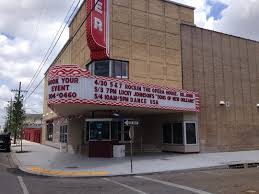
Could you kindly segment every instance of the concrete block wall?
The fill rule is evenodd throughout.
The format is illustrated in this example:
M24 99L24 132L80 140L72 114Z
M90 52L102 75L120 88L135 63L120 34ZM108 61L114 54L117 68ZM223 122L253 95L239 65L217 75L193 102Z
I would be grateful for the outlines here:
M111 23L110 27L111 51L111 58L125 60L129 61L129 76L130 80L167 86L177 88L182 88L181 61L180 27L180 23L187 23L193 25L194 16L193 15L193 9L189 7L185 7L175 3L162 0L111 0Z
M201 107L201 111L199 114L199 127L201 143L201 149L204 151L229 151L234 150L259 149L259 109L255 106L259 101L259 47L259 43L254 41L206 30L191 26L185 25L181 26L182 45L183 79L183 88L198 91L200 95ZM218 105L221 100L229 102L229 106Z

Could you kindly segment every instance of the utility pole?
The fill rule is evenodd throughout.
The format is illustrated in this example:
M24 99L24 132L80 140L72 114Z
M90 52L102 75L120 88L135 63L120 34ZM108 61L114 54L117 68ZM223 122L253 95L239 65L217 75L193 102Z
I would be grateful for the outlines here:
M17 101L22 103L21 100L21 92L25 93L29 91L23 90L21 90L21 82L19 82L19 89L17 90L18 89L13 89L10 91L14 92L18 92L18 94ZM22 138L23 134L23 126L21 126L20 133L21 147L21 153L22 151L22 140L23 136ZM16 124L18 121L16 117L16 119ZM15 132L16 134L16 129Z

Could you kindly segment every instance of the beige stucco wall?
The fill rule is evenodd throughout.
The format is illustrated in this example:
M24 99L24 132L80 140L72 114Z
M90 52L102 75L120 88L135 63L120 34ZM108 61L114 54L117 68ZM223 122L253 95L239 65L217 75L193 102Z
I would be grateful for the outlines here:
M84 119L82 118L77 118L69 121L68 130L68 145L69 143L68 151L71 153L76 153L81 152L82 148L81 147L83 143L83 136L82 138L84 127Z

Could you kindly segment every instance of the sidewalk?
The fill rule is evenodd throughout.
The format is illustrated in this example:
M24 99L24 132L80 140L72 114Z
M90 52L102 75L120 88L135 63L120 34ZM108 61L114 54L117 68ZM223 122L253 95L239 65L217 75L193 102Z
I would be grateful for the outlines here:
M12 155L15 162L19 167L22 170L29 173L49 176L70 177L106 176L123 175L131 174L130 171L130 161L129 157L121 158L89 158L85 156L81 156L76 154L60 153L58 149L43 145L30 142L23 140L23 150L30 152L25 153L15 153L20 150L20 147L12 147ZM133 173L136 174L183 170L201 168L224 166L231 164L259 162L259 150L254 151L227 152L215 153L187 154L162 153L150 154L146 154L139 156L134 156L133 161Z

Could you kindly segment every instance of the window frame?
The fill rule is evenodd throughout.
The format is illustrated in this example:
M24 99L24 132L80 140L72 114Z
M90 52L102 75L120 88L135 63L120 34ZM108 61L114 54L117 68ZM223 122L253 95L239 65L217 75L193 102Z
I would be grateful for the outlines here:
M162 143L164 144L171 145L173 142L173 136L172 123L164 123L162 126ZM165 143L164 140L164 126L169 126L170 124L171 136L171 143Z
M87 142L94 141L111 141L111 122L115 120L111 118L106 118L100 119L102 118L98 118L96 119L85 119L85 121L86 123L89 122L94 122L101 121L103 122L108 121L109 123L109 139L104 139L100 140L96 139L91 139L90 134L90 129L91 131L90 126L90 124L87 125L87 124L84 124L90 128L85 131L87 132L88 130L88 141L84 140Z
M61 143L66 143L67 145L68 141L68 125L60 125L60 129L59 127L60 131L60 135L59 133L60 136L59 141ZM62 132L65 130L63 129L66 129L66 133ZM63 140L67 139L66 140L66 141ZM65 137L67 138L64 138Z
M198 145L199 144L198 141L198 135L197 122L195 121L186 121L182 122L184 123L184 135L185 139L184 137L185 143L184 145ZM196 143L194 144L187 144L187 140L186 125L188 123L195 124L195 133Z
M124 128L124 121L128 119L124 119L108 118L94 118L92 119L85 119L85 130L86 134L88 131L88 135L85 135L84 139L84 143L86 143L92 141L109 141L118 140L119 143L130 143L130 139L129 141L125 141L124 134L125 133ZM100 140L96 139L91 139L90 136L90 124L87 124L87 122L94 122L96 121L109 121L109 139L104 139ZM121 141L120 139L119 141L119 136L118 137L118 139L112 139L111 135L112 129L112 122L114 122L115 121L120 122L121 131L120 136ZM85 136L88 136L88 140L86 140ZM117 130L117 134L118 136L119 134L119 132ZM89 126L89 129L87 129L87 126Z
M184 122L180 121L178 121L171 123L172 125L171 124L172 136L172 145L185 145L185 135ZM174 129L173 125L176 124L181 124L182 126L182 143L174 143Z
M53 143L53 138L54 126L53 122L51 123L47 123L46 127L47 126L47 131L46 129L47 133L46 131L46 137L47 141L52 141ZM50 134L49 133L50 130L52 131L51 136L51 140L49 137ZM52 128L50 129L48 126L51 125L52 125Z
M111 59L108 59L104 60L100 60L92 61L87 64L86 65L86 69L88 69L91 73L93 75L100 76L95 74L95 63L99 61L109 61L109 76L107 77L110 77L118 79L129 79L129 61L123 60ZM126 71L127 75L128 76L115 76L113 75L115 66L115 62L117 61L122 63L120 64L122 65L123 62L127 63ZM122 70L122 66L121 65L121 70ZM107 76L102 76L105 77Z
M184 146L194 146L199 145L199 139L198 134L197 121L173 121L175 122L164 123L162 126L162 144L167 145ZM182 133L183 143L181 144L174 143L173 138L174 134L173 129L174 131L173 127L173 123L174 124L176 123L181 123L182 125ZM186 124L189 124L187 123L195 124L195 133L196 143L194 144L187 144L187 139ZM164 143L164 131L163 129L164 125L168 125L169 123L171 127L171 135L172 135L171 137L172 143Z

